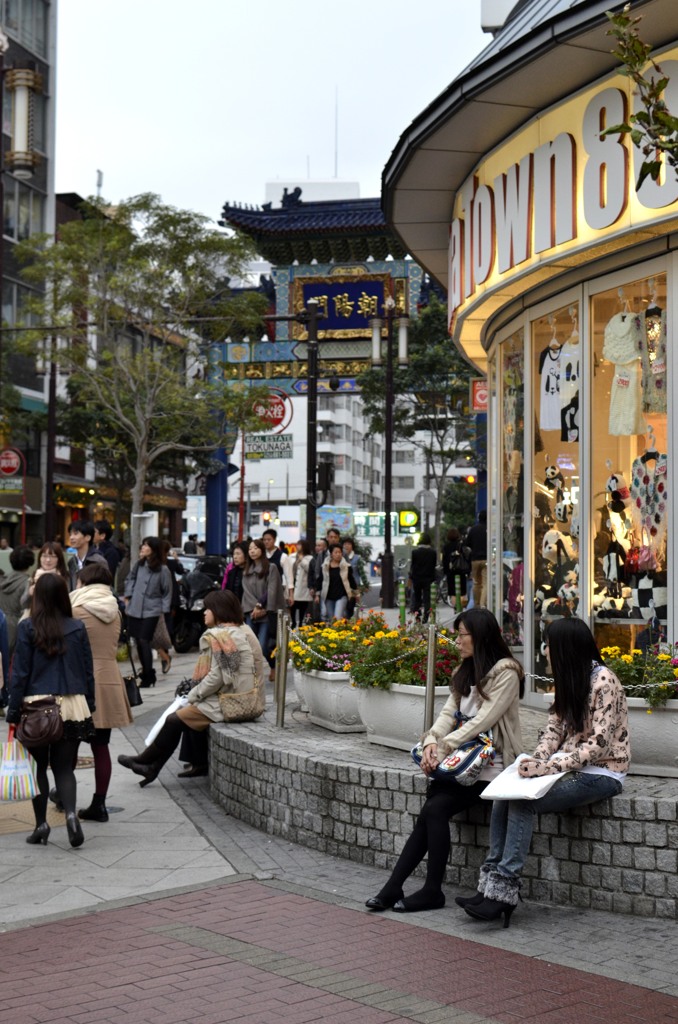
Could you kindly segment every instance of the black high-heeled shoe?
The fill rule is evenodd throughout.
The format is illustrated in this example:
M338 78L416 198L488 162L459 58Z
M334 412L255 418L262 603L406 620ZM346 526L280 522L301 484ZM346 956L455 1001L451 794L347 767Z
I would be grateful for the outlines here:
M47 845L48 838L51 830L49 825L45 822L36 827L32 834L26 837L26 843L33 845L39 845L37 844Z
M504 920L503 927L508 928L512 914L515 909L515 905L500 901L484 898L480 904L468 905L464 907L466 913L475 919L486 921L491 921L496 920L503 916Z
M397 913L413 913L441 909L445 906L446 897L442 891L434 892L419 891L412 894L399 900L394 904L392 909Z
M391 898L378 895L369 899L365 902L365 906L372 911L383 911L391 909L403 896L402 889L399 893Z
M133 756L127 755L119 755L117 760L120 765L131 770L136 774L143 776L143 781L139 784L142 788L154 781L159 773L159 770L155 764L145 764L136 760Z
M84 836L80 822L75 812L71 812L66 815L66 824L70 845L74 848L81 846L84 841Z
M465 897L459 896L455 897L455 902L459 907L464 908L467 906L479 905L485 898L483 893L477 892L473 897Z
M167 660L163 660L162 669L162 674L167 674L171 667L172 661L172 657L168 655Z

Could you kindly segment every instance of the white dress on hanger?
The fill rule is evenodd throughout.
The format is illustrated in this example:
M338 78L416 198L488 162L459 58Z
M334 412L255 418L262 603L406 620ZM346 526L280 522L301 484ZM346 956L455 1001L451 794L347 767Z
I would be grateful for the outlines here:
M553 348L549 346L541 352L539 362L540 384L540 412L539 425L542 430L561 430L560 369L560 347Z
M611 388L609 423L609 435L624 436L644 433L645 427L642 411L641 355L643 343L643 329L640 316L632 313L618 313L613 316L605 328L604 343L602 355L604 359L615 364Z

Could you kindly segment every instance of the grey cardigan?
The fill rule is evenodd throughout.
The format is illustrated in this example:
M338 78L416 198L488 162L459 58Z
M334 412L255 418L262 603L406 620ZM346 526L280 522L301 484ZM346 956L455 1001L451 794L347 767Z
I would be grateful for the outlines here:
M125 597L130 598L127 608L127 615L134 618L152 618L169 612L171 607L172 587L171 571L164 565L155 571L149 568L145 561L141 560L136 563L125 583Z
M519 697L520 679L513 660L501 659L493 667L482 682L482 687L488 697L481 701L476 716L452 732L455 712L459 709L456 695L451 694L432 728L422 741L424 746L433 743L437 744L440 756L444 757L463 743L476 737L479 732L491 727L497 749L503 753L505 766L511 763L522 751L519 711Z

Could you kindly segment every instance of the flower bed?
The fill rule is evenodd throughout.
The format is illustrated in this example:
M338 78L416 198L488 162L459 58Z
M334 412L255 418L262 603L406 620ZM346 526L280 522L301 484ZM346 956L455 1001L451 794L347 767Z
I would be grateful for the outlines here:
M659 644L645 650L634 649L629 653L623 653L618 646L602 648L601 653L607 666L617 675L628 697L642 699L647 703L649 712L665 705L667 701L678 698L678 645Z
M295 630L290 640L289 650L295 669L306 672L316 670L327 672L347 672L351 670L354 656L365 641L380 633L384 634L388 627L384 618L380 613L371 613L355 622L341 619L330 625L321 623L301 627Z
M374 688L388 690L394 685L425 686L427 661L427 631L419 627L411 627L389 630L380 630L362 639L360 644L355 650L351 665L351 673L354 685L360 688ZM435 686L448 686L453 672L460 660L456 646L447 635L445 630L436 639L435 672Z

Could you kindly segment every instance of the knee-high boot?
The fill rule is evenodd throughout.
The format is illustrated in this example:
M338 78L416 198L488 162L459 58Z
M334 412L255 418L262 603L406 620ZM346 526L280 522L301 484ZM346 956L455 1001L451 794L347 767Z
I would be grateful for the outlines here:
M140 754L133 757L119 754L118 763L144 777L140 785L144 787L156 779L162 768L174 751L179 741L183 726L177 715L173 713L166 720L154 741Z

